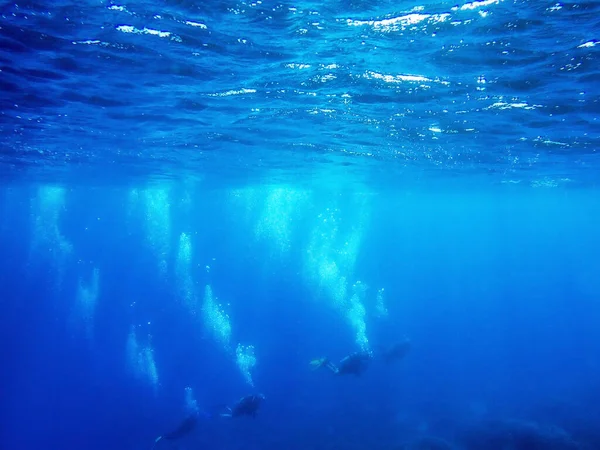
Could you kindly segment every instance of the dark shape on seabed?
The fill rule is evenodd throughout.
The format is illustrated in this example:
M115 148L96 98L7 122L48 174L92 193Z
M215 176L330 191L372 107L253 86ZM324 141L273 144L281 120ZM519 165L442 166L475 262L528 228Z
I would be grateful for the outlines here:
M221 414L221 416L226 417L231 417L250 416L254 418L256 417L259 408L266 397L262 394L252 394L241 398L233 407L227 409L230 411L227 413Z
M431 436L422 436L408 443L401 446L399 450L455 450L456 448L452 444L445 440L437 437Z
M191 433L195 428L197 424L198 420L198 415L194 413L185 418L176 428L169 432L163 435L156 438L155 442L152 448L154 449L159 442L163 440L175 441Z
M564 430L557 426L517 420L488 420L467 430L463 434L461 440L465 449L470 450L484 449L489 450L503 450L507 449L514 450L582 450L586 448L576 441Z

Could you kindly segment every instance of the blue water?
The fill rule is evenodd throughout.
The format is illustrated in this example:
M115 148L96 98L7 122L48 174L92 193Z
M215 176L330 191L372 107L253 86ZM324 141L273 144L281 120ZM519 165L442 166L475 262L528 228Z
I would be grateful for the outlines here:
M190 415L198 419L194 430L176 441L160 440L154 449L291 450L539 450L591 450L600 448L600 234L600 159L600 4L529 1L434 2L348 1L315 2L69 1L15 1L0 4L0 449L146 450ZM344 357L362 351L372 356L362 375L338 375L313 363L324 356L340 368ZM223 417L243 396L260 393L266 396L255 417ZM386 364L386 350L409 340L409 353Z

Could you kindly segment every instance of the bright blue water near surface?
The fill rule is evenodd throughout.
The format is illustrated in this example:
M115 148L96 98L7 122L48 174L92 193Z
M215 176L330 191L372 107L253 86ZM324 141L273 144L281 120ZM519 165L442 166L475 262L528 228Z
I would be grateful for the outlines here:
M453 174L482 175L493 181L560 184L593 182L598 169L595 155L600 137L598 2L565 3L485 0L473 3L360 1L322 3L151 1L122 2L90 1L25 2L7 3L2 9L2 156L4 171L16 177L24 173L75 178L68 168L77 165L79 177L105 180L104 172L110 170L113 178L154 175L173 178L219 173L218 179L233 174L288 179L290 173L315 176L324 172L353 173L369 181Z
M0 449L151 449L156 437L172 430L188 415L198 418L195 430L177 441L159 441L155 449L459 450L600 449L600 309L600 208L598 155L600 103L600 3L482 1L473 3L361 1L301 2L88 1L3 2L0 7ZM339 376L309 363L325 356L335 363L359 350L372 355L364 374ZM243 395L265 394L256 417L222 417ZM409 339L411 348L405 356L386 363L386 350Z

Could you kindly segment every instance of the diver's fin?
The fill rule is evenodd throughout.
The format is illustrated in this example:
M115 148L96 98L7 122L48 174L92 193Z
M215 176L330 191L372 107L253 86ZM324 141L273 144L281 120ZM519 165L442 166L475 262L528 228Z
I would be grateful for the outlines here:
M218 415L221 417L226 417L230 418L233 417L233 412L231 407L227 406L225 409L229 412L222 413Z
M327 365L329 361L328 362L328 358L324 357L323 358L319 358L311 360L309 364L310 364L313 370L315 370Z
M152 445L152 449L154 449L160 440L161 441L163 438L163 436L160 436L156 438L153 447Z

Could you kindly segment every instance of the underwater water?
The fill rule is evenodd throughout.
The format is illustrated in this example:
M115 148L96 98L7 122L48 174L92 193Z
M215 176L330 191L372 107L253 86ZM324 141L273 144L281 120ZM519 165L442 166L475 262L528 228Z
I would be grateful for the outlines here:
M471 2L341 1L310 2L154 0L11 1L0 5L0 449L36 449L409 450L590 450L600 448L600 190L600 63L600 3L487 0Z

